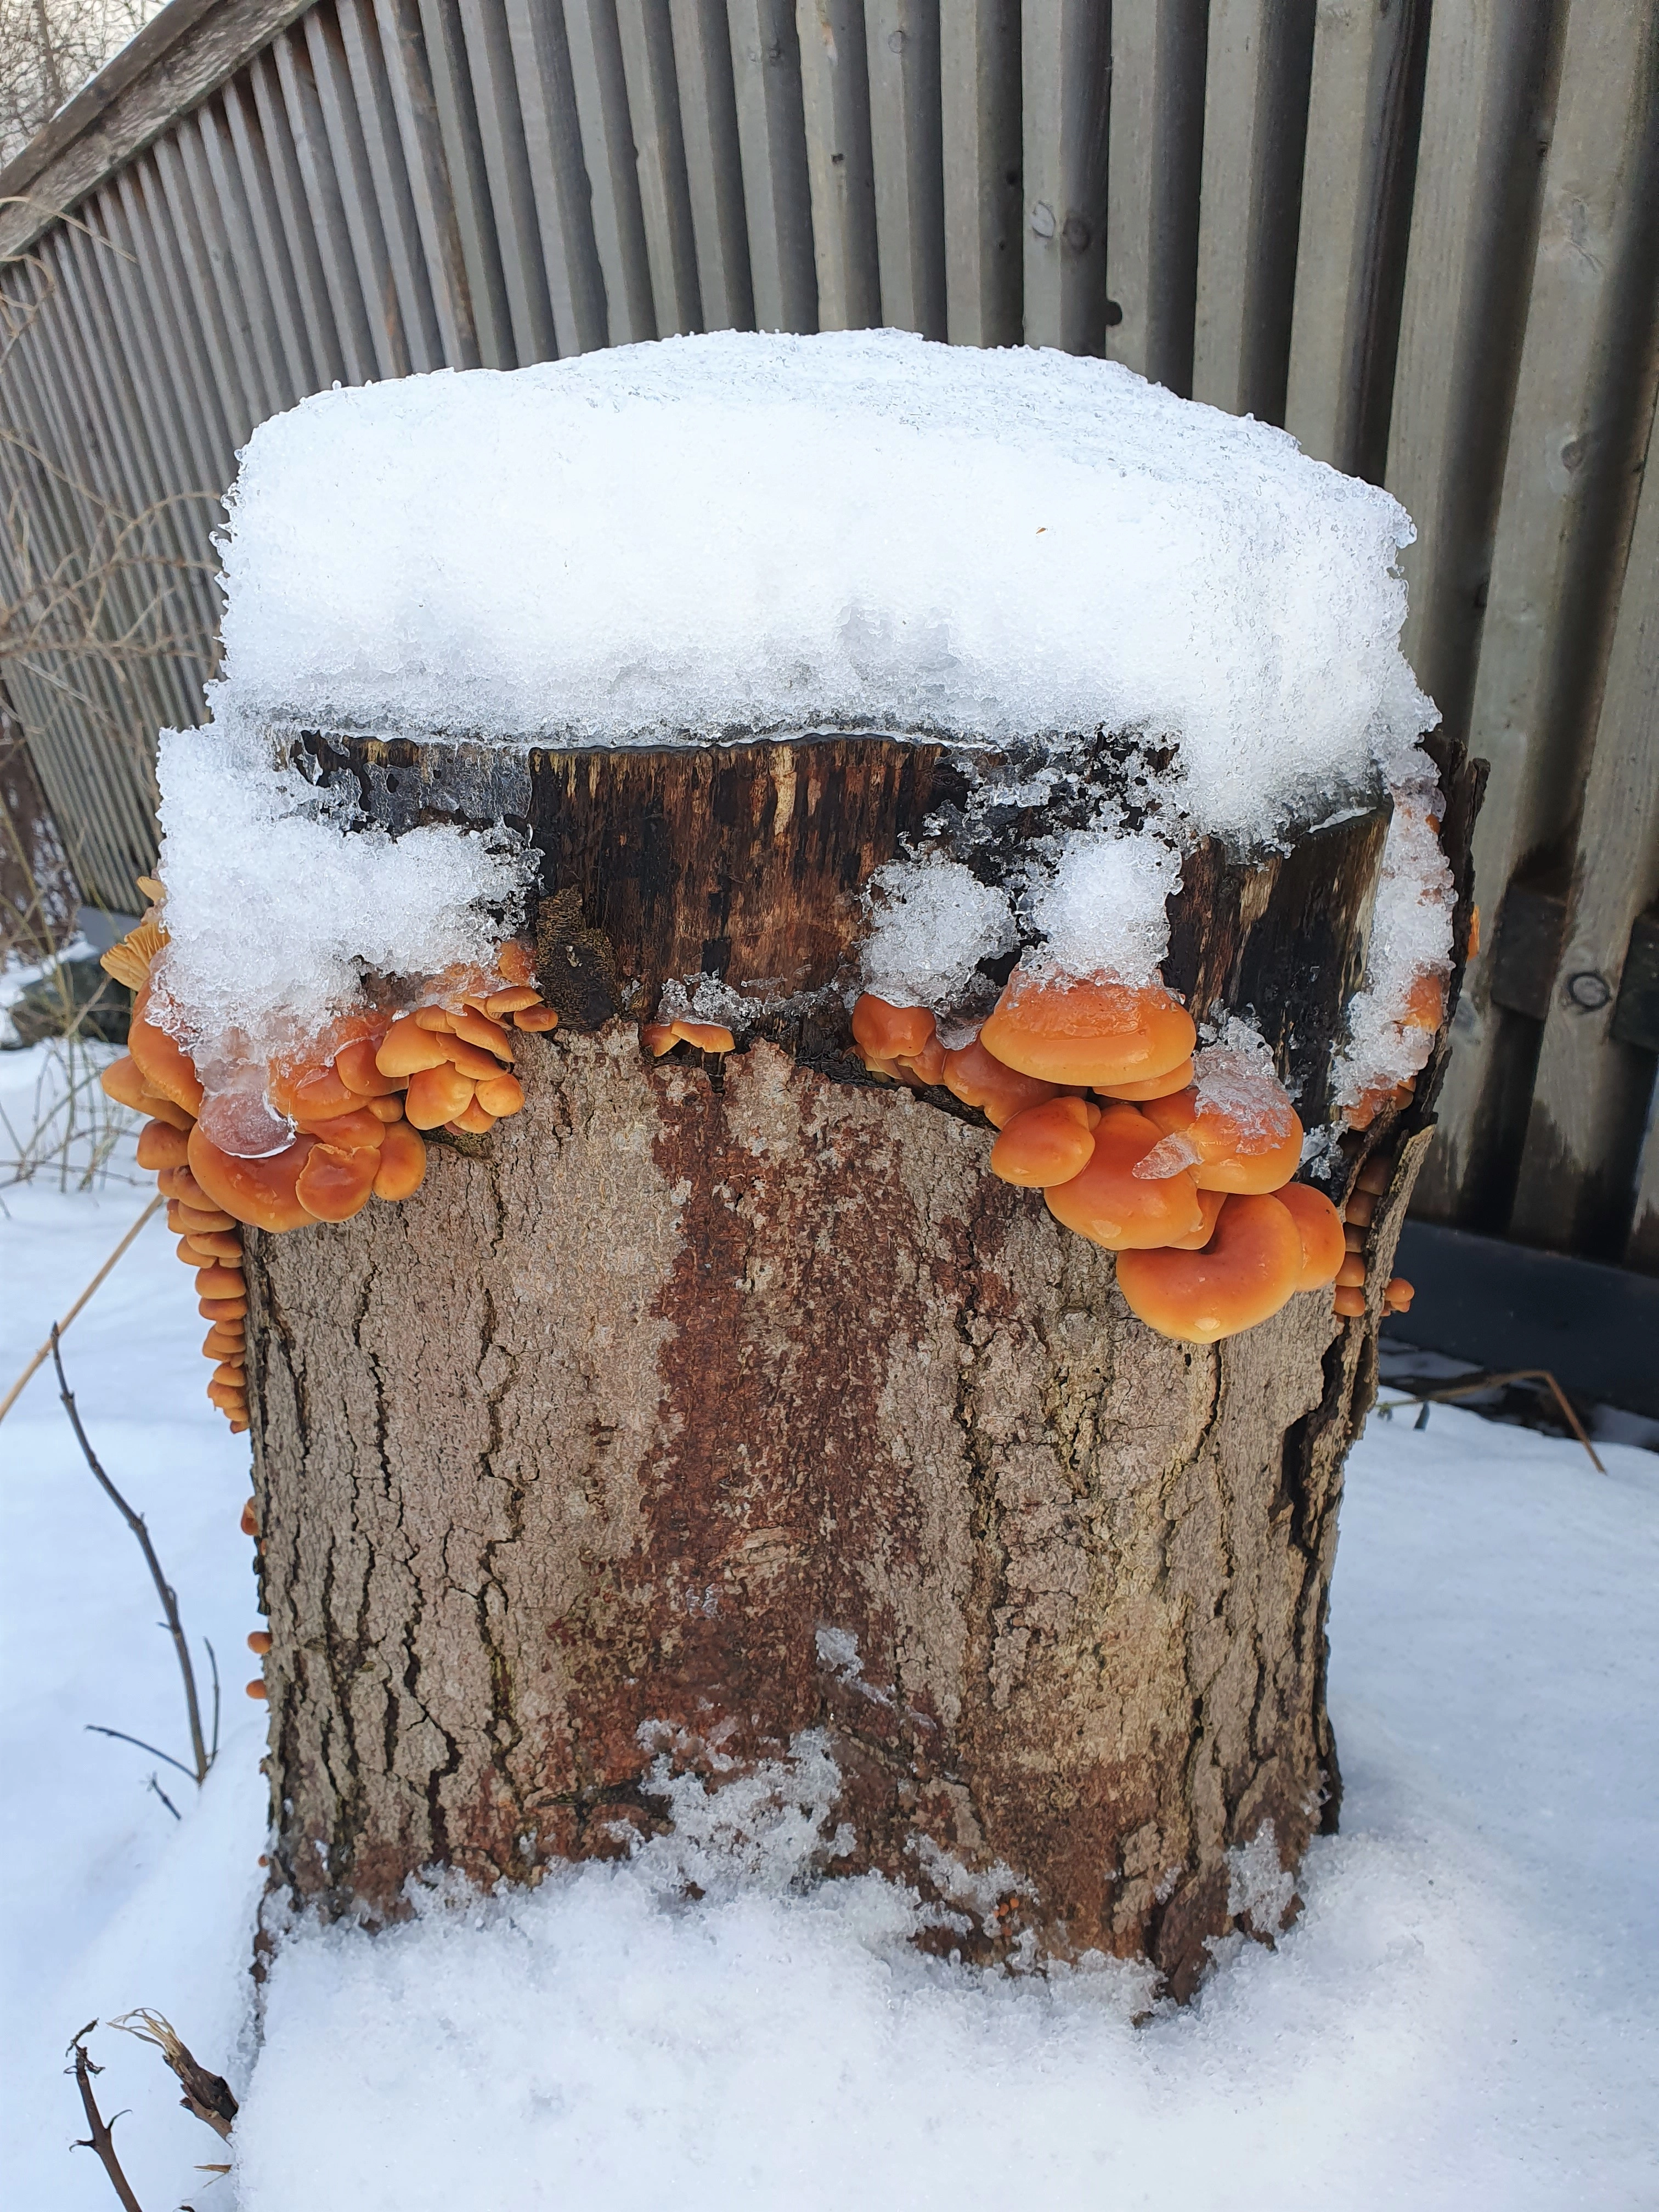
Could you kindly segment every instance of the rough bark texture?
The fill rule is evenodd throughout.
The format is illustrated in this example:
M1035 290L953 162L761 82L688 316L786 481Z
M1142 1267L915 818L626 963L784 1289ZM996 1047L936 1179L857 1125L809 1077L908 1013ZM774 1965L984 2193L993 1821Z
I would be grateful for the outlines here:
M1324 1292L1212 1351L1167 1343L1133 1320L1116 1290L1113 1261L986 1172L990 1133L927 1098L854 1083L827 1043L821 1066L762 1036L723 1065L647 1061L627 1020L524 1042L526 1110L465 1148L439 1146L415 1200L278 1239L249 1236L250 1373L269 1659L276 1880L325 1906L392 1911L411 1870L448 1863L489 1883L572 1856L613 1854L665 1820L664 1771L720 1782L822 1742L840 1770L825 1864L883 1869L951 1908L943 1938L969 1952L1146 1953L1184 1996L1231 1924L1271 1935L1280 1912L1249 1868L1293 1868L1340 1788L1324 1703L1325 1616L1344 1453L1374 1383L1376 1310L1426 1132L1407 1135L1370 1239L1370 1318L1338 1324ZM1215 922L1187 932L1210 989L1235 1003L1255 929L1269 913L1319 916L1305 988L1285 954L1282 998L1321 994L1359 957L1375 825L1338 862L1297 853L1262 870L1188 869ZM542 942L575 940L568 897Z

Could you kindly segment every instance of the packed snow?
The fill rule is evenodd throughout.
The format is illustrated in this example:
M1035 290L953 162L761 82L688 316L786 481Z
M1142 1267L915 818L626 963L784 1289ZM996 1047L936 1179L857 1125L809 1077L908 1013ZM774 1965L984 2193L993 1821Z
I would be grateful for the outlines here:
M1377 887L1362 988L1348 1004L1346 1036L1334 1064L1334 1099L1338 1107L1350 1107L1413 1079L1428 1060L1437 1024L1409 1027L1405 1023L1413 985L1424 977L1449 978L1455 895L1451 872L1429 816L1438 814L1438 796L1419 784L1395 793Z
M1300 1878L1301 1910L1272 1949L1233 1937L1196 2003L1135 2023L1148 1987L1136 1968L1008 1978L916 1955L907 1893L879 1881L791 1883L810 1836L834 1843L823 1748L801 1741L793 1770L725 1802L680 1780L676 1834L629 1866L588 1866L499 1900L431 1886L410 1923L384 1936L302 1926L284 1940L256 2044L248 1963L264 1826L261 1718L241 1694L253 1585L238 1520L248 1459L203 1399L194 1297L159 1222L146 1231L66 1338L66 1358L94 1444L146 1514L194 1635L212 1638L227 1680L227 1741L206 1789L82 1724L98 1721L179 1751L183 1724L171 1653L131 1537L93 1486L44 1372L0 1428L0 1706L7 2201L36 2212L93 2212L114 2200L91 2154L63 2049L82 2023L149 2003L244 2097L232 2179L198 2172L228 2154L184 2111L155 2052L102 2026L90 2038L100 2095L145 2212L185 2203L255 2212L447 2212L479 2204L827 2208L861 2203L1272 2210L1305 2197L1350 2211L1631 2212L1659 2201L1658 1626L1651 1600L1659 1540L1659 1456L1604 1443L1602 1477L1576 1446L1437 1407L1426 1431L1375 1419L1351 1459L1332 1616L1331 1696L1346 1786L1340 1833L1314 1843ZM0 1225L0 1370L9 1380L135 1216L144 1194L116 1184L94 1194L11 1190ZM1233 1886L1260 1927L1285 1904L1264 1854L1242 1853ZM708 1878L700 1904L676 1893L685 1871ZM177 1822L146 1784L153 1771L180 1810Z
M216 696L267 722L520 741L662 742L818 726L945 734L973 742L1144 726L1179 744L1188 805L1208 829L1267 836L1297 805L1368 783L1435 720L1397 647L1406 597L1395 559L1412 526L1389 495L1306 458L1281 430L1182 400L1115 364L1042 350L954 348L890 331L803 337L727 332L613 349L514 372L450 372L316 395L258 428L244 453L224 548L226 673Z

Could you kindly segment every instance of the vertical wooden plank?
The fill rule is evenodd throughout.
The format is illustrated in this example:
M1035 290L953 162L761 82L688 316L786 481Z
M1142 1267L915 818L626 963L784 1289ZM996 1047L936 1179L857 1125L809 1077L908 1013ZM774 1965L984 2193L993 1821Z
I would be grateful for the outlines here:
M179 396L179 420L191 443L197 485L216 494L225 488L234 468L234 442L226 421L179 262L177 246L152 151L119 175L116 184L155 319L172 390Z
M425 276L445 364L460 368L479 366L481 352L468 266L433 69L417 0L374 0L374 12L408 195L413 210L425 267ZM467 174L463 149L458 167L464 187Z
M1393 134L1401 126L1411 52L1412 9L1401 0L1319 0L1315 26L1285 424L1309 453L1349 473L1360 469L1367 348L1373 340L1383 260Z
M1635 918L1659 896L1659 488L1650 438L1584 797L1562 957L1544 1028L1510 1233L1524 1242L1616 1260L1631 1229L1633 1178L1654 1085L1654 1057L1614 1039L1612 1028L1623 966Z
M1513 879L1565 864L1560 839L1576 817L1605 668L1616 580L1629 543L1636 477L1651 404L1656 123L1655 10L1621 0L1575 0L1567 23L1553 131L1549 141L1527 319L1469 726L1471 748L1492 763L1486 795L1473 842L1476 880L1501 947L1503 897ZM1455 1218L1500 1226L1512 1189L1539 1033L1532 1020L1492 1005L1491 959L1479 964L1440 1102L1437 1183Z
M159 138L152 150L165 201L166 213L203 349L204 369L212 384L235 449L243 445L263 412L262 396L240 342L243 333L238 328L234 342L214 279L211 252L203 228L204 194L197 178L185 165L179 132Z
M329 167L337 191L339 210L349 245L374 365L370 373L384 378L408 374L412 359L398 303L398 289L337 20L327 8L313 7L301 21L311 67L311 80L325 137Z
M392 84L394 69L381 42L373 0L334 0L359 125L413 370L418 374L446 366L446 328L436 301L410 170L405 159ZM476 362L469 307L465 319L468 343ZM453 300L449 325L455 327Z
M642 210L637 154L633 136L615 0L563 0L564 16L584 163L589 182L594 240L605 287L609 343L620 345L656 337L657 331Z
M943 341L946 333L939 0L864 0L883 322Z
M756 327L730 32L723 0L670 0L670 15L704 329Z
M1024 319L1025 343L1097 356L1104 353L1109 10L1096 0L1029 0L1022 13L1022 76L1024 197Z
M1112 0L1106 351L1109 356L1184 396L1191 394L1203 130L1207 0Z
M997 346L1018 343L1023 331L1023 223L1020 0L942 0L940 20L942 146L947 337L952 343Z
M254 102L252 71L224 87L220 100L253 234L257 255L264 270L278 343L283 356L283 381L295 395L319 389L319 372L314 361L294 261L299 241L290 239L265 145L264 129Z
M543 0L506 0L523 136L537 212L543 266L560 356L605 346L610 342L605 286L594 236L590 181L586 171L562 9Z
M1464 737L1524 318L1547 117L1554 100L1551 0L1464 0L1432 10L1384 482L1413 518L1418 538L1401 556L1410 593L1402 647L1454 737ZM1431 1152L1425 1175L1433 1182L1437 1159Z
M179 140L197 193L221 300L257 421L289 406L305 388L298 364L289 358L267 266L259 251L252 214L220 100L206 101L178 127Z
M1212 0L1208 27L1192 396L1238 414L1282 423L1285 398L1315 0Z
M376 358L369 310L323 110L307 31L303 40L291 33L281 34L272 46L281 94L310 222L319 243L318 260L341 354L343 380L351 384L364 382L375 374Z
M472 82L485 174L509 318L514 366L556 357L558 349L507 21L501 0L459 0L468 70Z
M817 289L799 50L792 0L726 0L756 322L760 329L810 333L817 328Z
M519 366L481 131L459 0L417 0L420 27L462 267L462 281L471 309L478 364L499 370Z
M668 0L617 0L617 19L630 119L638 155L638 177L656 325L659 335L694 332L703 327L680 101Z
M797 0L796 7L820 330L873 327L884 320L878 252L865 0Z

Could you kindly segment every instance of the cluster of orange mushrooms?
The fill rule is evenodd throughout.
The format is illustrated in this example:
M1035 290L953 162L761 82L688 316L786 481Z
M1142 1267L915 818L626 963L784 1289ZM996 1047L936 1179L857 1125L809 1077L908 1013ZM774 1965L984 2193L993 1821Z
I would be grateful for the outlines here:
M261 1157L240 1157L222 1147L202 1124L205 1091L191 1056L148 1015L151 964L168 939L161 921L161 885L138 879L152 906L137 928L102 958L106 969L136 992L125 1054L101 1074L106 1094L147 1116L137 1146L139 1165L155 1171L181 1261L195 1269L199 1311L210 1325L202 1350L215 1364L207 1394L238 1432L248 1427L246 1377L246 1291L240 1231L247 1225L277 1233L312 1224L350 1219L374 1196L393 1203L409 1198L424 1178L427 1131L482 1135L525 1103L509 1031L550 1031L559 1020L531 983L534 956L516 940L501 946L493 974L455 969L426 986L421 1004L400 1012L360 1012L337 1022L299 1059L270 1065L263 1090L283 1141Z
M1300 1291L1334 1286L1335 1311L1352 1318L1364 1314L1363 1234L1386 1173L1364 1176L1346 1220L1324 1194L1295 1181L1304 1133L1289 1097L1267 1065L1231 1056L1224 1080L1206 1085L1193 1018L1166 988L1016 969L973 1042L947 1050L927 1008L895 1006L866 993L853 1012L854 1041L869 1073L916 1087L941 1084L999 1129L988 1164L1003 1181L1042 1190L1049 1210L1062 1224L1117 1255L1117 1284L1135 1316L1166 1338L1206 1344L1256 1326ZM1412 1285L1395 1278L1384 1292L1389 1311L1407 1310Z

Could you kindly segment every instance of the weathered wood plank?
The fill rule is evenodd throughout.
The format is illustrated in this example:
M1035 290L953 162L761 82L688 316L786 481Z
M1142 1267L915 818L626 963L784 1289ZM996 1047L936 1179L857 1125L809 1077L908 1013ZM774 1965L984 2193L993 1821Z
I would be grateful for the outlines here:
M1090 0L1050 0L1049 5L1022 11L1022 136L1024 162L1024 324L1025 343L1099 357L1105 344L1108 97L1110 61L1109 12Z
M723 0L669 0L704 329L754 329L755 317L731 41Z
M617 17L630 122L637 155L638 179L656 325L659 336L694 332L703 327L684 135L668 0L618 0Z
M562 0L583 161L591 192L590 205L596 248L605 286L608 341L613 344L634 343L658 337L636 152L633 134L615 0Z
M796 5L820 330L843 330L876 326L883 321L864 0L798 0Z
M1279 423L1284 418L1315 0L1212 0L1208 27L1192 396L1229 410Z
M810 333L818 327L812 219L802 100L799 50L792 0L726 0L756 327Z
M374 0L374 15L403 170L423 259L426 284L444 364L459 368L480 366L480 343L453 175L435 83L433 56L417 0ZM387 145L387 170L398 168L394 146ZM465 151L459 145L462 181L465 179Z
M1115 0L1112 8L1106 347L1108 356L1183 395L1191 391L1206 58L1205 0Z
M510 319L514 365L523 366L556 356L559 349L530 162L529 143L520 108L510 28L506 10L494 0L459 0L467 71L474 88L489 203Z
M459 284L465 289L472 321L476 365L507 370L518 365L504 273L491 207L490 187L459 0L417 0L421 32L459 258Z
M864 0L880 280L882 323L942 341L946 334L944 203L941 131L939 0Z
M1018 343L1022 334L1022 245L1020 10L1017 0L948 0L940 18L941 118L947 335L951 343L988 346Z
M591 204L562 11L530 0L505 0L518 97L547 290L560 357L602 347L609 342L605 283L594 239Z
M1653 367L1644 257L1652 252L1650 211L1638 185L1655 124L1654 14L1616 0L1577 0L1568 22L1559 100L1547 164L1526 328L1470 722L1470 745L1492 764L1488 795L1476 835L1475 861L1485 908L1501 931L1502 895L1517 873L1568 865L1562 836L1577 816L1609 641L1614 591L1629 544L1638 459L1647 439ZM1426 1200L1472 1227L1501 1226L1516 1172L1538 1032L1529 1022L1492 1008L1488 967L1479 968L1443 1093L1442 1128ZM1648 409L1632 420L1645 383Z
M1644 486L1620 598L1618 619L1585 791L1568 913L1565 944L1544 1027L1511 1230L1522 1242L1617 1259L1630 1231L1632 1182L1654 1083L1653 1055L1619 1042L1612 1031L1621 973L1635 919L1659 894L1659 483L1648 473Z

